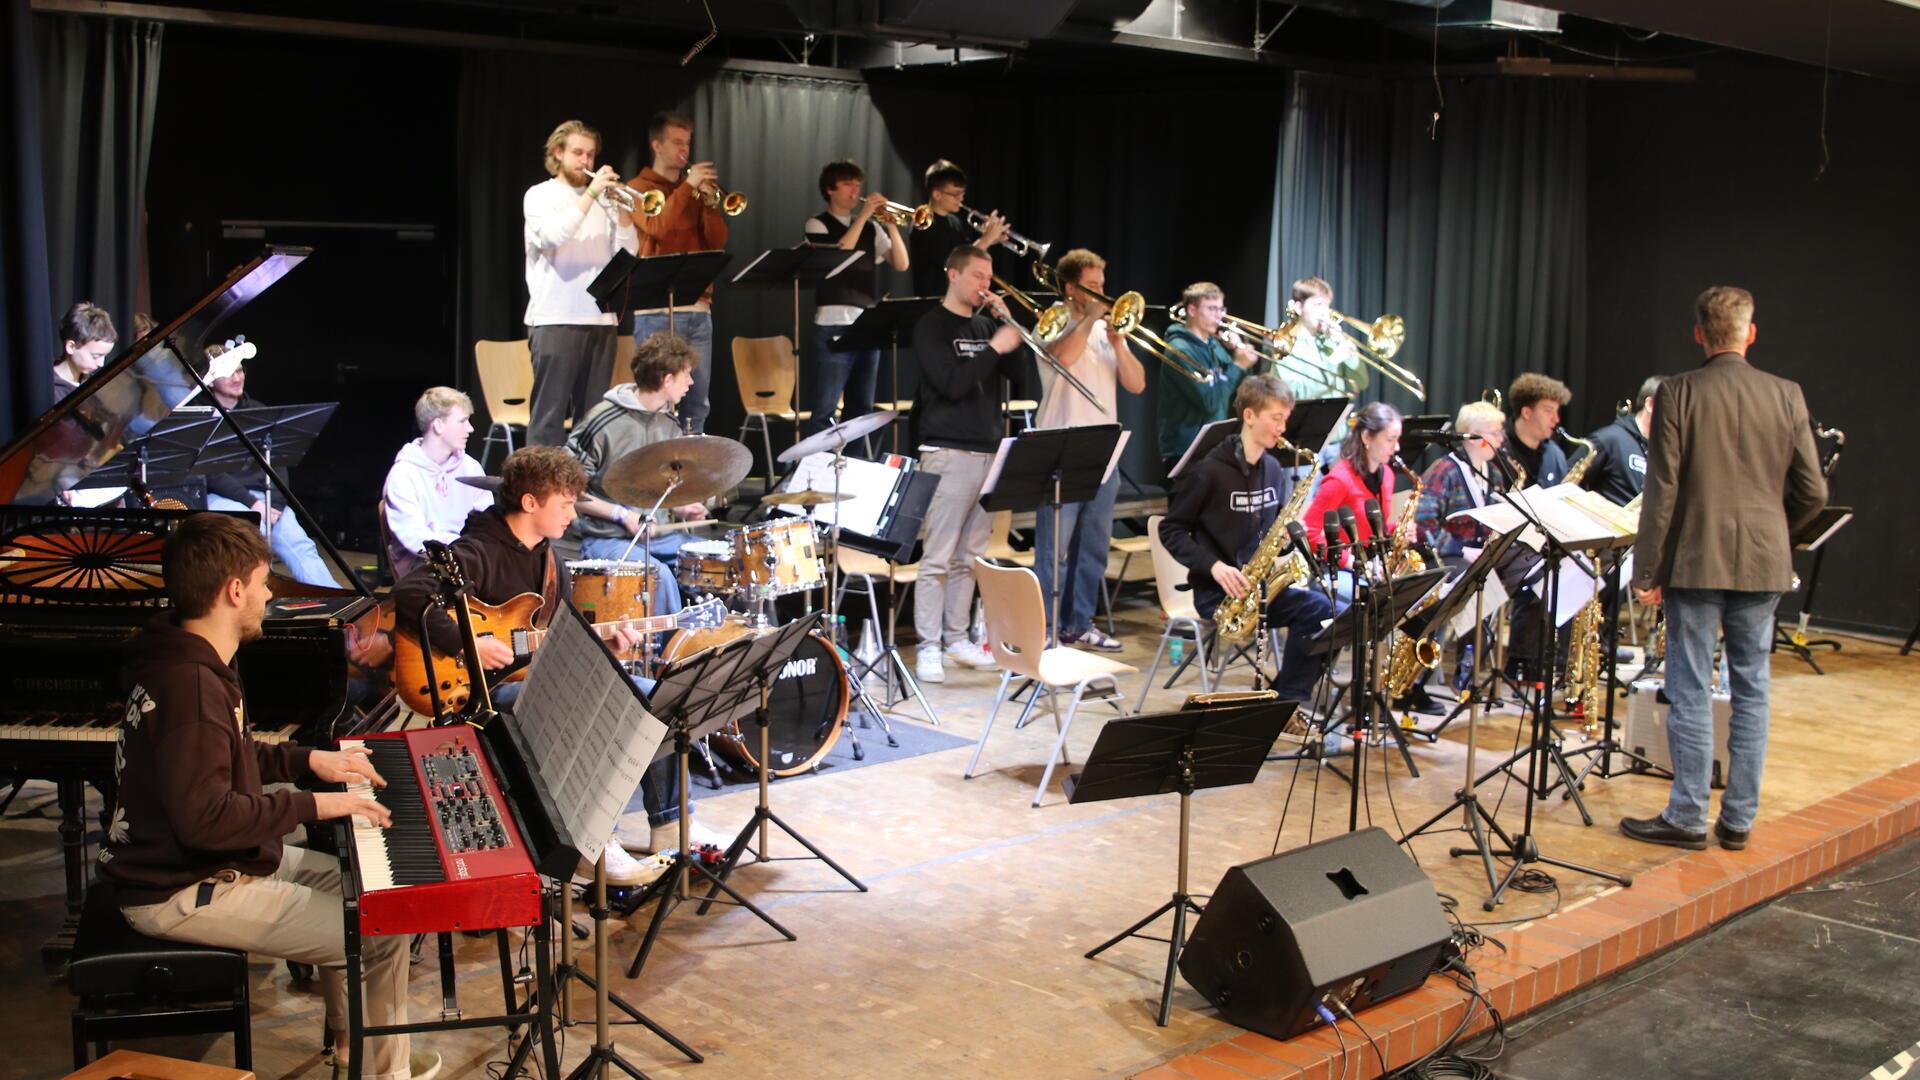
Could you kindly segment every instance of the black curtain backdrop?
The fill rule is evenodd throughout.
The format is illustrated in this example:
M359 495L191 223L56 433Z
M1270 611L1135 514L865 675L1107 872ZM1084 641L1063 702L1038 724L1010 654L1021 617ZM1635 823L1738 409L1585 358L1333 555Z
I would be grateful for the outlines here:
M5 105L0 107L0 239L0 356L5 360L0 376L0 442L5 440L37 414L32 402L48 393L43 367L56 355L54 309L48 274L48 246L37 76L29 0L7 0L0 24L0 65L4 66Z
M1549 372L1579 390L1586 380L1586 189L1585 86L1549 80L1446 80L1439 124L1432 117L1441 100L1431 82L1376 84L1301 74L1286 118L1279 189L1281 262L1275 301L1295 278L1315 273L1334 284L1338 309L1368 321L1386 311L1404 316L1409 333L1397 361L1426 381L1426 404L1375 373L1364 397L1385 399L1405 410L1446 413L1526 370Z

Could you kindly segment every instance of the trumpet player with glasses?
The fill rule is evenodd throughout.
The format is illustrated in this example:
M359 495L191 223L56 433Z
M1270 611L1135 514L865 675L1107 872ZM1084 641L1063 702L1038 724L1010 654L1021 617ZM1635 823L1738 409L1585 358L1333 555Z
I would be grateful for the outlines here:
M814 375L801 389L803 405L812 415L801 426L802 437L827 428L844 396L844 418L854 418L872 411L881 352L877 349L843 351L836 348L833 340L885 295L885 268L901 271L909 269L909 250L900 229L913 224L910 210L891 204L883 193L863 193L864 172L855 161L843 159L828 163L819 174L818 188L828 208L804 222L804 239L810 243L866 252L871 259L865 268L857 266L819 284L815 294Z
M1228 326L1223 326L1226 312L1224 291L1217 284L1202 281L1188 285L1180 297L1186 320L1171 324L1165 339L1171 351L1202 378L1161 374L1158 404L1159 453L1169 472L1205 424L1229 418L1229 407L1242 381L1259 360L1259 355ZM1293 397L1289 391L1289 414Z
M1294 505L1296 478L1268 452L1284 443L1283 433L1295 399L1283 380L1266 373L1237 380L1232 407L1243 422L1239 434L1224 439L1195 464L1175 492L1159 532L1164 547L1187 569L1196 609L1202 617L1214 621L1224 603L1248 597L1252 589L1270 590L1285 575L1286 560L1278 552L1287 542L1283 524L1275 526L1283 507ZM1288 631L1273 689L1284 699L1309 703L1324 664L1307 650L1310 641L1335 613L1334 601L1305 581L1292 581L1274 592L1265 609L1268 628ZM1251 567L1260 578L1254 581L1247 571Z
M946 290L945 259L958 246L975 245L989 252L1008 235L1008 225L996 211L986 214L979 232L969 227L962 215L968 189L968 179L965 172L953 162L941 158L925 170L924 183L931 220L926 228L915 230L909 239L914 295L922 297L942 296Z
M1054 428L1108 424L1118 415L1118 390L1139 395L1146 387L1145 368L1107 318L1108 308L1094 294L1104 295L1106 261L1088 249L1074 249L1061 256L1053 268L1071 318L1064 332L1047 347L1054 360L1092 391L1098 405L1074 389L1046 363L1039 366L1042 389L1036 426ZM1057 544L1054 515L1043 511L1036 521L1036 569L1043 595L1051 595L1056 574L1059 578L1060 642L1112 653L1121 650L1121 643L1094 626L1093 619L1103 587L1112 531L1112 514L1121 475L1116 468L1090 501L1062 506L1058 528L1065 544Z
M649 122L648 139L652 161L629 186L645 200L647 192L659 192L658 214L643 214L637 219L642 257L725 249L729 236L728 213L713 162L691 160L692 119L682 113L667 111L656 114ZM713 290L711 283L699 297L684 302L676 296L673 310L656 308L634 311L632 332L636 347L655 333L669 332L690 344L698 357L691 386L679 406L679 419L685 432L701 433L710 410L713 327L711 309Z
M528 189L523 198L525 277L530 299L524 314L534 374L527 439L531 445L562 445L568 420L582 418L609 385L617 347L617 315L601 311L586 287L610 262L616 249L637 254L640 239L629 208L605 196L621 179L611 166L595 166L601 143L599 133L577 119L558 124L545 142L544 161L551 178Z

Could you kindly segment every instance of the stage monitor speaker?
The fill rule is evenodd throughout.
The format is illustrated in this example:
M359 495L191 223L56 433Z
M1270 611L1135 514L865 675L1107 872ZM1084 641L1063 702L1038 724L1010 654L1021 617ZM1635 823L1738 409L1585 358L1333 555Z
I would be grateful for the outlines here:
M1453 931L1430 881L1383 829L1369 828L1229 869L1215 890L1180 957L1180 972L1229 1022L1277 1039L1288 1039L1321 1023L1315 1007L1337 999L1354 1011L1419 987L1436 967Z

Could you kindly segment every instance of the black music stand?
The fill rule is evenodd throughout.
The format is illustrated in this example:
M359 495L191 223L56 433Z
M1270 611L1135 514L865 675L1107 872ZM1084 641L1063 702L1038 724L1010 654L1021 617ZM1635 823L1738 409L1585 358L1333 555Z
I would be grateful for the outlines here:
M1039 514L1052 507L1054 550L1043 555L1036 550L1036 567L1041 557L1052 559L1052 571L1048 578L1048 647L1058 644L1059 627L1060 549L1066 544L1060 528L1063 504L1092 500L1116 464L1123 431L1117 423L1063 428L1029 429L1002 441L978 502L988 512L1032 510Z
M645 889L635 907L655 898L659 901L641 944L627 968L627 978L638 978L667 918L679 905L693 898L688 882L696 874L714 887L702 904L729 902L747 910L791 942L797 936L731 886L688 849L688 825L691 813L689 756L693 742L729 724L748 721L761 706L761 686L771 683L805 635L801 633L746 636L674 661L663 670L649 701L654 716L667 726L672 736L671 753L676 757L680 798L679 847L667 872ZM718 901L716 892L725 892L730 900Z
M1353 406L1353 401L1344 396L1325 398L1309 399L1297 402L1290 415L1283 433L1288 442L1317 456L1331 433L1342 425Z
M1853 507L1827 506L1807 526L1795 532L1792 538L1794 550L1815 552L1805 589L1805 597L1794 625L1791 629L1783 628L1776 617L1772 651L1785 647L1805 662L1819 675L1825 674L1813 657L1812 648L1826 647L1838 652L1842 647L1839 640L1809 637L1807 632L1827 542L1854 517Z
M1388 582L1357 585L1352 602L1343 614L1336 617L1309 643L1310 654L1327 654L1351 644L1354 651L1353 670L1349 685L1350 698L1349 715L1353 759L1350 796L1349 832L1359 830L1360 791L1365 775L1365 749L1370 729L1380 717L1413 777L1420 776L1399 726L1392 721L1391 709L1380 694L1376 649L1398 626L1413 606L1447 576L1444 569L1431 569Z
M130 442L110 460L95 469L74 487L80 489L123 487L143 498L157 488L175 487L188 483L203 471L198 467L202 450L215 435L220 422L219 416L211 412L170 413L144 435Z
M732 258L728 252L718 250L649 256L639 259L620 248L609 263L587 288L602 311L617 314L619 329L629 327L631 312L665 308L668 313L668 330L673 333L673 319L677 298L699 298L714 281Z
M737 867L757 831L759 843L754 849L754 863L819 859L862 893L869 891L868 887L772 811L769 802L770 773L769 716L768 706L771 682L770 678L759 684L759 704L754 716L759 732L758 801L754 813L725 851L713 876L715 880L695 913L705 915L716 900L722 881L726 881ZM821 613L813 612L787 624L774 632L756 638L751 648L767 654L789 656L816 627ZM769 824L779 828L808 851L808 855L777 857L769 855ZM770 673L774 670L750 656L747 662L753 668Z
M800 309L800 294L803 287L810 288L845 272L864 258L870 260L870 252L804 243L796 247L763 251L729 279L732 284L791 287L793 307L793 342L797 359L802 348Z
M886 298L864 311L834 342L837 349L846 351L887 349L890 355L892 408L899 412L900 393L898 360L901 338L910 336L913 325L926 314L941 305L944 299L937 297ZM899 454L899 424L896 420L889 433L892 440L891 452Z
M1489 577L1496 574L1498 565L1506 559L1508 552L1522 530L1517 528L1503 534L1495 532L1482 547L1480 555L1464 569L1445 595L1436 600L1434 605L1408 620L1407 633L1429 636L1428 631L1453 621L1466 608L1469 598L1477 601ZM1425 738L1431 743L1437 742L1444 731L1464 710L1465 701L1457 708L1432 728L1413 728L1413 733ZM1420 623L1417 629L1412 625L1416 620ZM1476 655L1483 651L1476 646Z
M1196 790L1250 784L1255 780L1267 753L1300 703L1279 700L1272 690L1245 694L1216 694L1191 696L1180 711L1114 720L1103 727L1083 769L1066 780L1070 804L1173 793L1181 797L1176 888L1170 899L1133 925L1085 954L1090 959L1133 936L1169 945L1157 1020L1161 1028L1169 1024L1173 984L1188 915L1204 913L1188 891L1191 797ZM1169 911L1173 916L1172 934L1163 940L1140 932Z
M208 440L201 451L196 471L213 474L241 470L257 464L261 467L265 485L263 502L271 509L279 480L279 496L299 517L316 526L319 522L299 502L282 478L301 462L339 405L335 402L228 409L212 402L228 423L210 429ZM325 528L309 528L309 536L324 550L351 582L359 580L346 560L334 545ZM271 514L263 514L261 531L271 545Z

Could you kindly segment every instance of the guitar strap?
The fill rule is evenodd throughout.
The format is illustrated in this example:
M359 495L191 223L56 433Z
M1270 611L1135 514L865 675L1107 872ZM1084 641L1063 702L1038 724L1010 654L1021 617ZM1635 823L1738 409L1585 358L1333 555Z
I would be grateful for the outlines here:
M544 565L543 581L541 590L542 604L539 612L536 617L536 628L543 629L550 624L557 610L558 595L557 590L558 585L555 553L551 541L548 540Z

